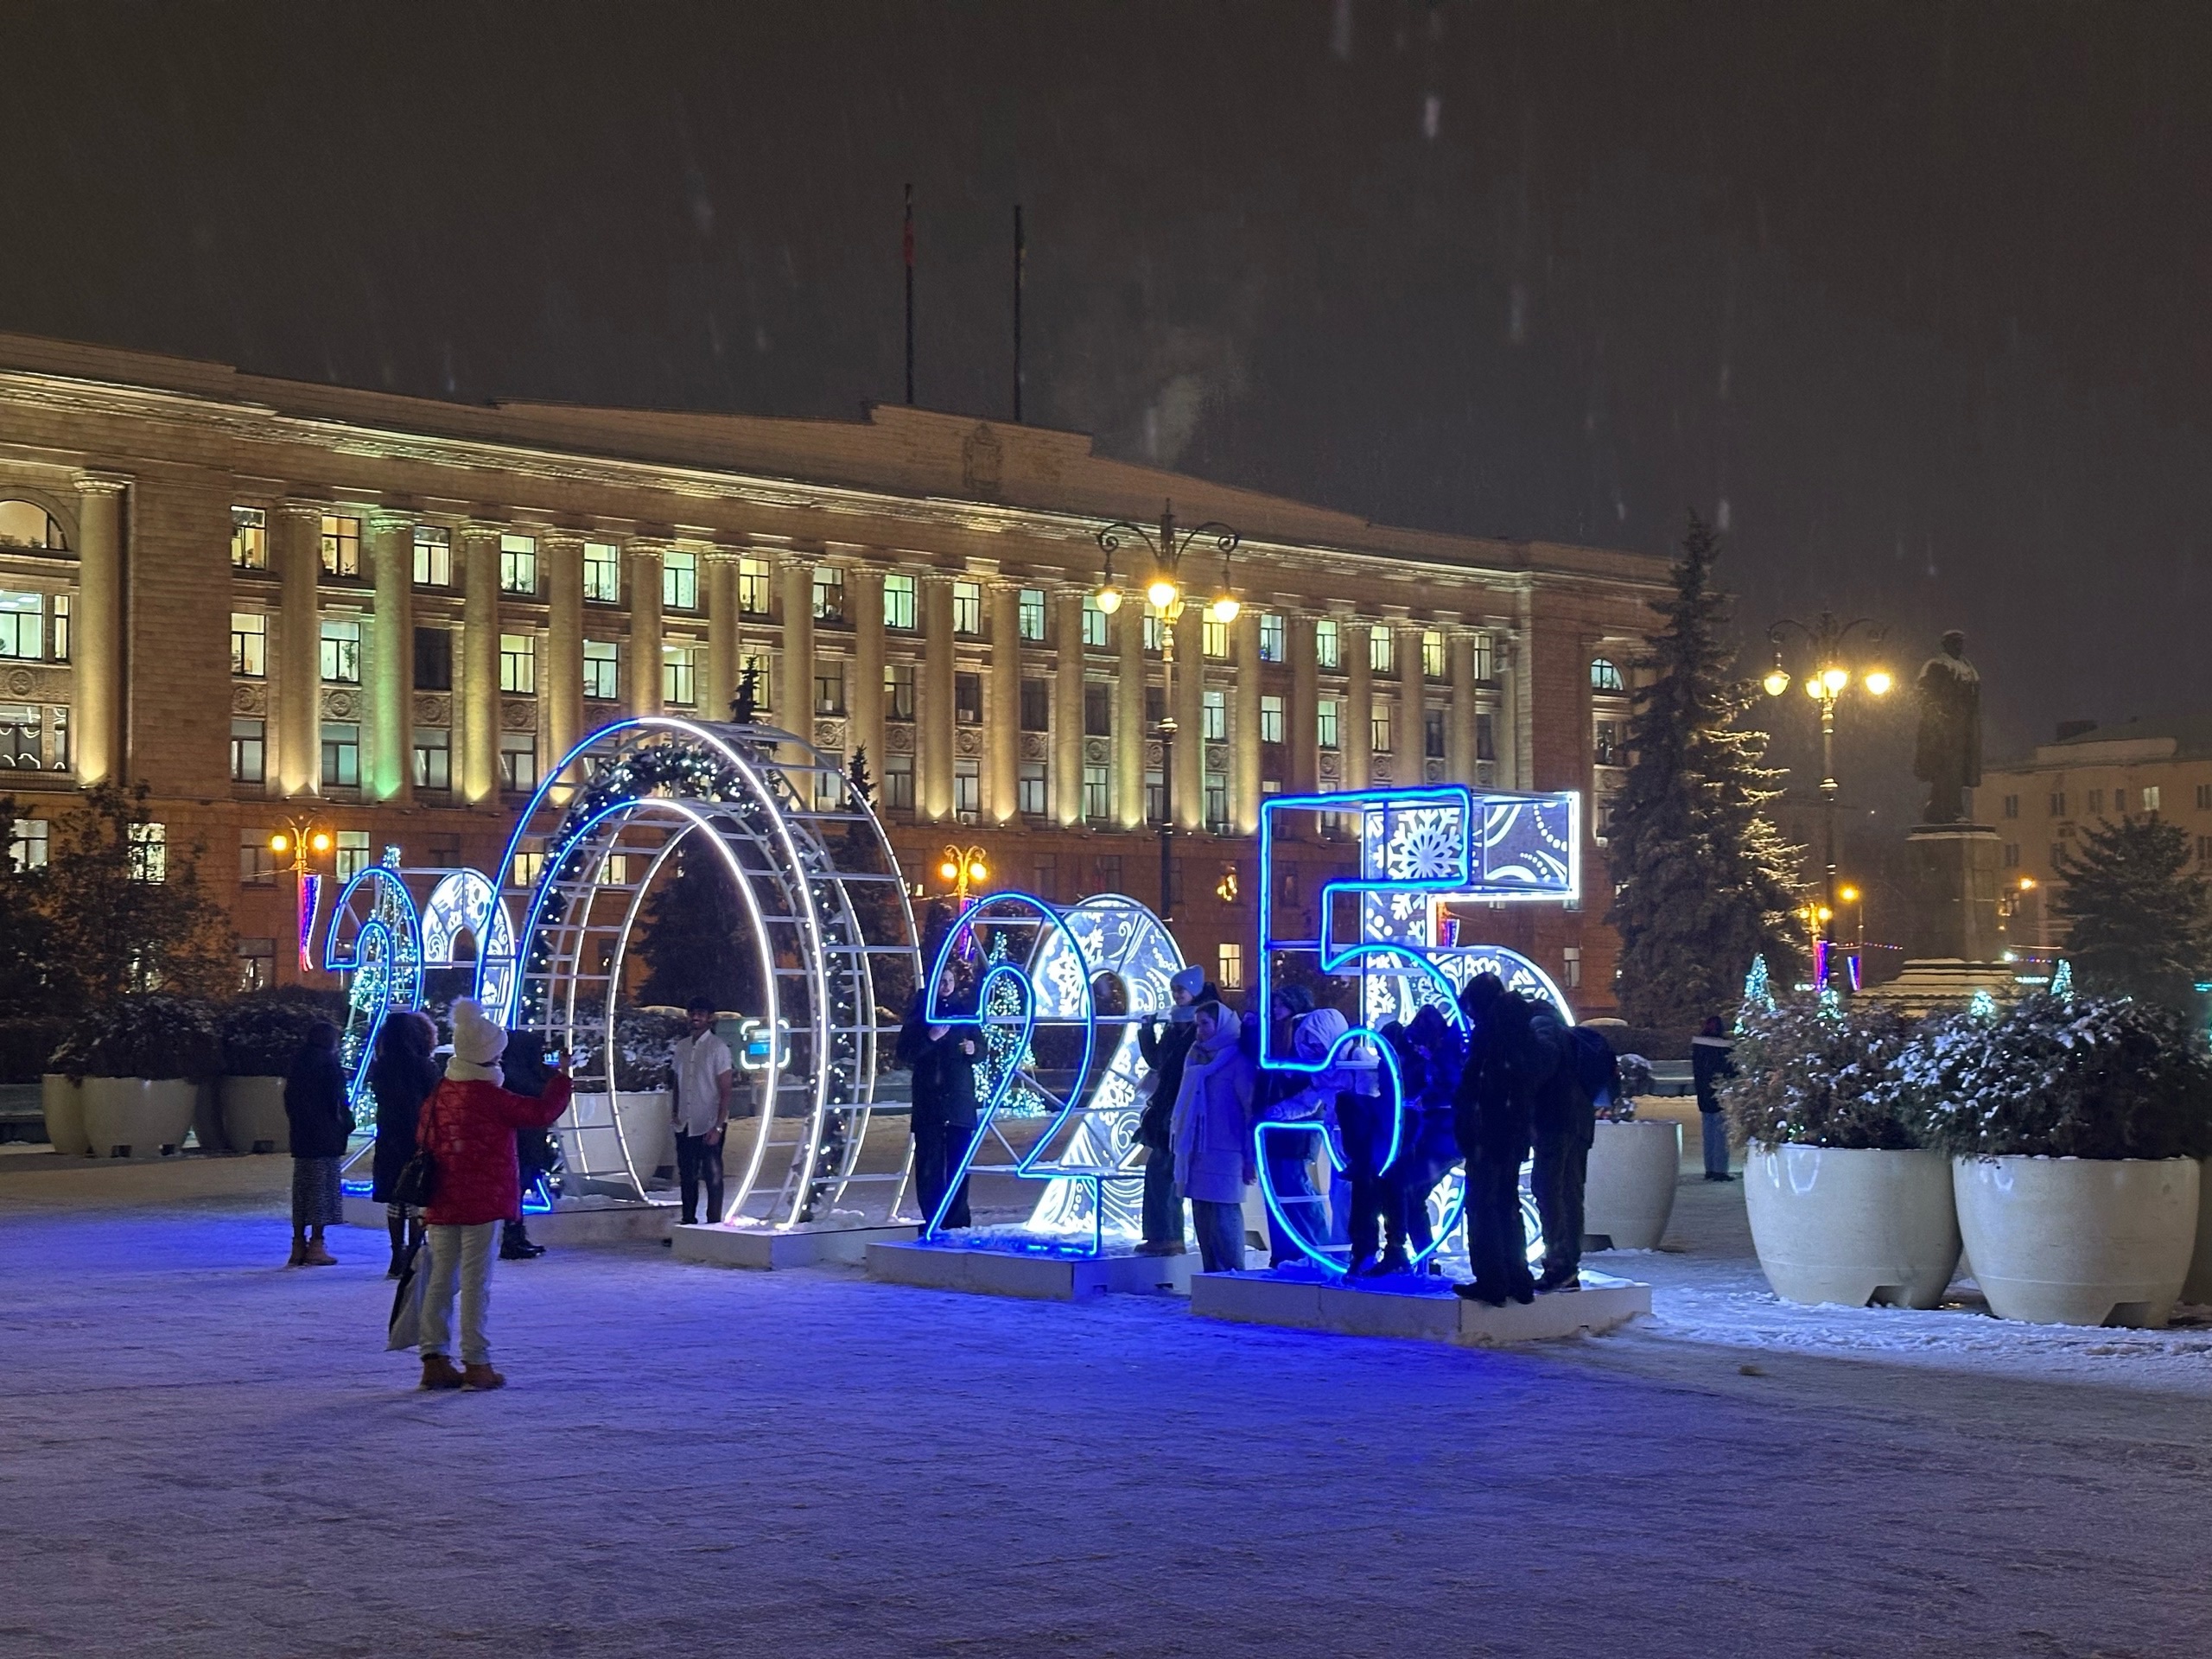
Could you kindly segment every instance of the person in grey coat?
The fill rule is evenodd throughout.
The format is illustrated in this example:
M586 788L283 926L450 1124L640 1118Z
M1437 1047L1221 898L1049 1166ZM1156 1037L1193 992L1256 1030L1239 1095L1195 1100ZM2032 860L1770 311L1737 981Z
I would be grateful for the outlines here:
M1238 1020L1218 1001L1206 1001L1196 1007L1192 1044L1186 1055L1171 1122L1171 1137L1178 1187L1190 1203L1204 1272L1241 1271L1244 1265L1243 1204L1245 1189L1257 1179L1249 1128L1255 1072L1251 1061L1240 1052Z

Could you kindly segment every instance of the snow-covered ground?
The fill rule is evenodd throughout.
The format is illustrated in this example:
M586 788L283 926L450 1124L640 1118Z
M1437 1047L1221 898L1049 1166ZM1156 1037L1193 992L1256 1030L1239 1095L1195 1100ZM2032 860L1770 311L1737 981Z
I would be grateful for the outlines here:
M382 1353L382 1238L341 1230L336 1269L283 1269L283 1160L232 1160L157 1169L73 1171L22 1155L0 1158L0 1654L246 1655L2196 1655L2212 1653L2212 1333L2028 1331L1965 1309L1928 1313L1783 1308L1751 1260L1738 1188L1686 1184L1668 1249L1596 1261L1655 1283L1656 1316L1609 1338L1488 1352L1212 1324L1147 1299L1068 1307L876 1286L844 1269L757 1275L677 1263L652 1246L565 1251L498 1269L493 1327L505 1394L422 1395L408 1360Z

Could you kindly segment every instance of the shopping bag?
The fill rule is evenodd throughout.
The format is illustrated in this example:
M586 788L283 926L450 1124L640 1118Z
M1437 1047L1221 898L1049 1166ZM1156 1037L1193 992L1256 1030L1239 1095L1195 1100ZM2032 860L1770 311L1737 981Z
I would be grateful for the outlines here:
M429 1262L426 1240L417 1240L409 1249L395 1293L388 1325L387 1351L411 1349L419 1344L421 1313Z

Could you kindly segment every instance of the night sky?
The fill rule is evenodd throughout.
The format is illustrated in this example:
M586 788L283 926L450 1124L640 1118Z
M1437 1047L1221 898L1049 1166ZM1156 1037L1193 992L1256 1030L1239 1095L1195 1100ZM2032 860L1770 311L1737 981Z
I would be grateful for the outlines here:
M0 327L224 359L253 371L472 400L514 396L822 416L900 397L899 194L918 192L921 403L1002 419L1010 410L1010 209L1029 220L1028 417L1096 433L1104 450L1418 526L1662 550L1693 507L1725 524L1748 635L1780 613L1867 612L1894 624L1906 673L1955 625L1986 677L1993 751L2017 750L2064 717L2127 718L2207 706L2198 613L2212 593L2212 324L2204 190L2212 175L2212 9L2199 5L1435 5L1388 0L1250 3L99 5L2 4ZM1847 712L1847 760L1866 800L1898 797L1910 709Z

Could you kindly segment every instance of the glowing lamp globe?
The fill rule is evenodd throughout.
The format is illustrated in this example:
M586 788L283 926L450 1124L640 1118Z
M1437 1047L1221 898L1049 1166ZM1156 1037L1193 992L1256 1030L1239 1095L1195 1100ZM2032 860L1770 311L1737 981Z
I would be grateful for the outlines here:
M288 835L280 832L271 836L269 842L270 848L272 852L281 855L290 850L290 839Z
M1762 683L1766 693L1771 696L1780 696L1786 691L1790 683L1790 675L1777 666L1765 676Z
M1821 699L1828 694L1822 675L1810 675L1803 683L1808 696L1816 700Z
M1830 694L1840 693L1849 682L1849 671L1840 666L1833 666L1823 671L1821 676L1821 683Z
M1885 696L1892 688L1894 682L1890 673L1883 670L1874 670L1865 676L1864 683L1867 690L1876 697Z
M1233 594L1224 592L1214 600L1211 607L1211 613L1214 620L1224 625L1233 622L1241 611L1241 603Z
M981 882L988 878L988 871L984 862L979 860L971 862L968 868L969 876L971 881Z
M1095 596L1094 601L1098 611L1105 614L1111 615L1117 612L1122 602L1122 594L1118 588L1109 583L1099 589Z
M310 844L313 850L317 853L327 851L331 844L331 838L327 833L319 831L313 836Z
M957 862L948 860L940 865L939 873L942 879L948 882L957 881L960 874L960 867Z
M1154 577L1147 590L1147 596L1154 607L1164 612L1174 605L1179 596L1179 591L1175 583L1164 575Z

